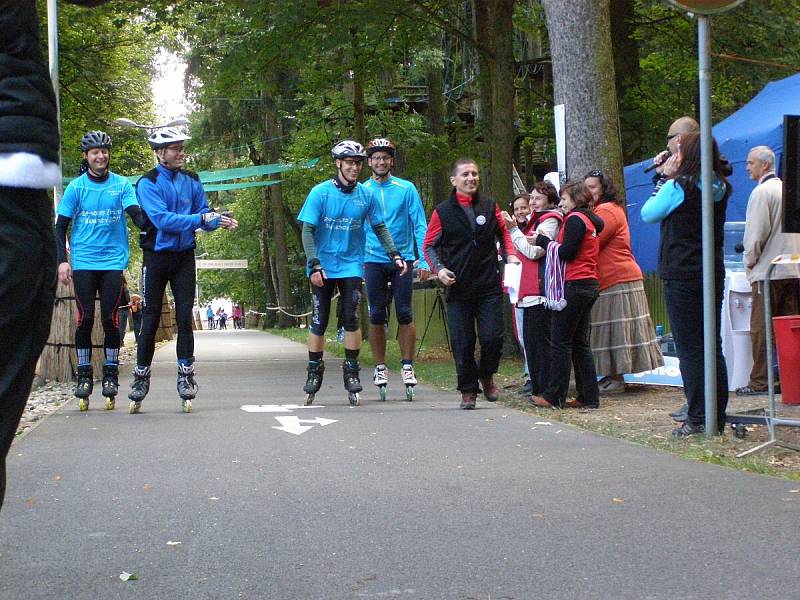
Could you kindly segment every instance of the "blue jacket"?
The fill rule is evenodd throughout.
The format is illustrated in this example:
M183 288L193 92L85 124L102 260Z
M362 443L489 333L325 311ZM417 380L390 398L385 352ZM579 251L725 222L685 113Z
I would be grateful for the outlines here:
M210 212L203 188L198 176L192 172L180 170L173 172L160 164L137 180L136 192L139 203L147 219L140 235L140 246L145 250L178 252L196 248L195 230L200 229L208 231L215 229L218 225L210 227L202 225L202 214Z
M427 226L426 217L420 196L414 184L408 181L391 175L388 180L382 183L370 178L362 185L370 191L381 209L385 223L395 243L397 249L405 260L413 261L419 258L419 268L429 269L422 250ZM365 262L390 263L391 261L371 227L366 229Z

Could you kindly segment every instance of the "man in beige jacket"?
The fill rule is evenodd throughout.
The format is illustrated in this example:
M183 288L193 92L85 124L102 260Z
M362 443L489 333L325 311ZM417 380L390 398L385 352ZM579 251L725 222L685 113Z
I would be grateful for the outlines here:
M753 364L748 385L737 389L737 395L761 394L767 392L766 335L763 294L767 271L772 260L778 255L800 253L800 234L783 233L782 183L775 173L775 156L773 151L764 145L751 148L747 160L747 168L750 178L758 182L748 201L744 239L744 263L747 277L752 287L752 305L750 321L750 329ZM797 265L782 265L773 270L770 289L772 316L797 315L800 302L800 270Z

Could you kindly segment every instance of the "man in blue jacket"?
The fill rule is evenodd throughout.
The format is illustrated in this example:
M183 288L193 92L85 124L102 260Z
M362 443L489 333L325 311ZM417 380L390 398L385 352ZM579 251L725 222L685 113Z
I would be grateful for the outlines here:
M150 369L154 352L155 335L160 319L163 295L169 281L175 302L175 315L178 331L176 350L178 362L177 388L184 412L191 412L197 386L194 377L194 340L192 326L192 311L196 281L195 260L195 230L212 231L220 227L232 230L239 225L232 217L214 212L209 208L202 185L195 173L183 169L185 155L184 142L192 138L175 128L165 128L152 133L148 140L158 159L158 165L138 180L136 189L138 201L145 215L145 220L141 233L140 245L143 250L142 287L144 312L137 353L137 363L129 395L131 414L138 413L143 399L149 391Z
M403 382L407 387L417 383L413 367L413 354L416 336L412 310L413 272L412 267L416 259L420 280L425 281L431 274L423 256L422 248L427 226L423 205L418 191L412 182L392 175L396 146L390 139L376 138L369 142L366 149L367 161L373 175L363 186L372 193L383 214L384 221L408 269L402 276L383 248L375 233L369 228L365 229L366 240L364 272L368 298L370 323L369 340L376 366L373 376L373 383L381 388L388 383L388 370L385 364L386 341L387 307L393 299L395 304L402 367L401 371Z

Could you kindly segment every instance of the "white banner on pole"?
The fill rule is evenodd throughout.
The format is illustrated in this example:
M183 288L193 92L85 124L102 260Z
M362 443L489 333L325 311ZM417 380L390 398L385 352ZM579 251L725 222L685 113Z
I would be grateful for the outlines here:
M196 269L248 269L248 259L237 259L235 260L196 260Z
M557 167L561 183L566 182L566 136L565 113L565 104L554 105L555 136L556 142Z

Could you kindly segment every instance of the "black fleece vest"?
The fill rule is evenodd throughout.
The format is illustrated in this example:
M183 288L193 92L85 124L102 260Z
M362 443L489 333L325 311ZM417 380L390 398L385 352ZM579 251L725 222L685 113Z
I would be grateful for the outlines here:
M500 278L496 246L499 230L495 214L496 205L493 200L476 196L472 205L475 215L472 224L464 208L458 203L453 192L449 199L436 207L442 228L442 240L439 248L441 264L455 272L456 282L447 289L447 300L461 300L482 297L490 294L501 293Z
M675 210L662 221L660 231L659 275L664 279L695 279L702 276L702 195L696 181L683 178L675 181L684 190L684 200ZM714 202L714 239L713 246L715 266L715 276L718 281L724 279L723 247L724 225L727 206L731 191L729 184L724 197L720 202Z

